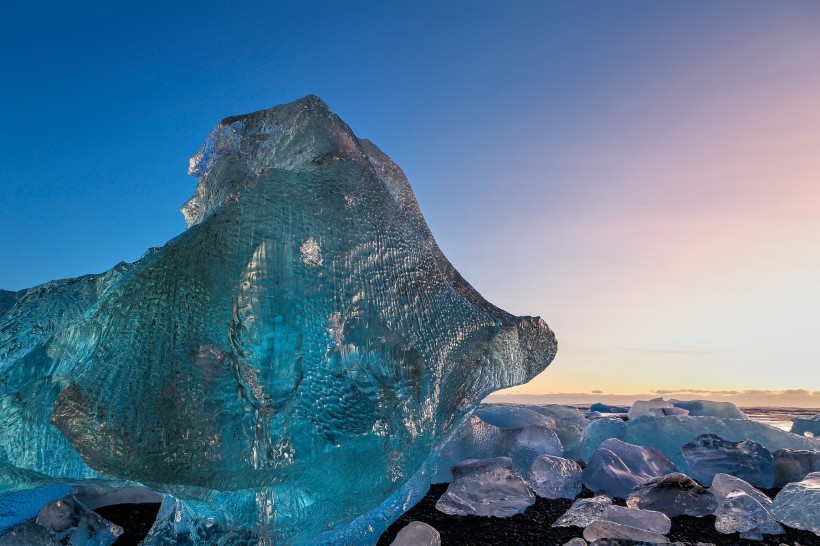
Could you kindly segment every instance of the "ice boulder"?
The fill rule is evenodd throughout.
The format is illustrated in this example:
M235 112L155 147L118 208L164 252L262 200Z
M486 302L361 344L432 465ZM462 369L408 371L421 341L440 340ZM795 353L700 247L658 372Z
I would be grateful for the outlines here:
M774 482L774 466L771 452L752 440L744 440L740 442L730 442L714 434L703 434L683 446L682 451L683 456L691 470L692 476L703 485L710 486L716 474L725 473L738 477L758 487L771 488Z
M555 423L552 428L560 440L564 449L563 456L576 461L580 456L579 445L580 439L587 422L584 416L576 407L552 404L534 405L529 407Z
M551 499L556 499L560 498L573 499L580 493L582 488L581 479L582 469L576 462L566 459L549 455L541 455L532 462L527 477L527 481L534 492L541 497Z
M626 424L622 419L615 417L607 417L589 422L585 427L579 442L579 448L581 460L587 462L593 454L605 440L612 438L624 440L627 436Z
M788 483L796 482L800 481L812 472L820 472L820 450L803 450L781 449L772 452L775 476L774 487L781 488Z
M613 504L606 507L604 511L600 514L600 519L627 526L644 530L658 534L664 535L671 530L671 521L667 515L657 511L640 509L625 507Z
M687 410L689 416L709 416L733 419L748 419L748 416L739 408L735 405L729 402L718 402L706 400L695 400L689 401L671 400L670 402L676 407Z
M741 538L756 540L761 540L763 534L783 534L784 530L777 522L770 511L769 507L763 505L755 498L742 490L734 490L724 498L715 512L716 518L715 527L717 531L728 534L733 533L740 533Z
M512 460L508 457L496 457L489 459L468 459L456 464L452 468L453 479L456 480L470 474L481 473L497 469L512 469Z
M209 543L236 538L252 542L259 533L272 542L301 543L310 540L343 543L371 543L393 520L426 493L442 446L492 391L526 382L551 363L557 348L553 334L541 318L513 316L486 301L455 269L438 247L402 170L371 142L360 138L315 95L288 104L222 120L191 159L189 173L200 180L183 209L187 230L133 264L123 264L105 274L53 282L28 290L2 318L0 332L0 450L3 462L44 476L47 481L94 479L138 482L187 502L193 511L211 509L224 513L231 525Z
M811 531L820 536L820 472L813 472L800 482L787 484L774 498L772 511L777 520L791 527Z
M611 438L603 442L589 460L582 474L583 483L593 492L621 498L626 498L635 486L653 478L679 471L676 465L659 451L652 448L647 448L623 442L617 439Z
M692 479L681 473L675 473L652 479L637 486L627 498L626 503L628 507L662 512L670 517L682 515L701 517L712 514L717 507L717 502L713 494Z
M797 418L793 419L790 432L800 435L810 437L820 437L820 415L816 415L808 418Z
M601 539L615 539L628 540L636 542L654 544L665 544L670 542L665 536L642 529L629 526L604 520L596 520L591 523L584 529L583 536L585 540L592 542Z
M600 495L590 498L584 498L576 500L567 511L558 518L552 525L552 527L567 527L574 526L584 528L594 521L599 519L608 506L612 505L612 499L604 495Z
M661 399L655 399L647 401L636 401L631 407L628 413L629 420L642 416L647 416L656 417L674 415L688 415L688 410L676 407L672 402Z
M391 546L441 546L441 541L439 532L431 526L422 522L413 521L400 530L391 544Z
M535 502L535 496L521 477L513 471L505 469L496 469L482 473L470 474L452 482L436 504L436 509L444 513L452 515L468 515L508 517L522 512Z
M602 403L593 403L590 407L590 412L613 413L628 413L630 408L626 406L611 405Z

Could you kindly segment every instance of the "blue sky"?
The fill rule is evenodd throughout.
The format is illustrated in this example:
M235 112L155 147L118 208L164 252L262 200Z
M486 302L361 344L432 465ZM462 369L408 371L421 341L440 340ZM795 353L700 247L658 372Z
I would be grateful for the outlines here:
M0 176L5 194L0 204L0 288L14 289L106 269L120 260L136 260L147 247L160 245L185 228L179 209L197 183L186 174L187 160L218 120L317 93L360 136L372 139L405 169L439 244L467 279L491 301L515 313L541 315L557 332L561 347L554 366L524 390L529 392L649 389L820 389L820 357L810 324L819 324L820 218L817 151L820 140L820 5L815 2L419 2L415 3L249 2L144 2L137 6L97 2L6 5L0 25L4 82L0 89ZM685 381L671 371L687 369Z

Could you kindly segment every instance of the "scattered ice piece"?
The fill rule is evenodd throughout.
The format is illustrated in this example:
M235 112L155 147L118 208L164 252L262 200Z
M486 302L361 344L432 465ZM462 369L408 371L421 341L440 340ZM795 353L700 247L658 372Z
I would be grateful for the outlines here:
M537 495L544 498L553 499L563 498L570 499L575 499L582 489L581 479L582 469L576 462L566 459L550 455L542 455L535 459L530 467L527 478L530 486Z
M816 415L808 418L796 418L792 420L792 426L790 430L792 433L809 437L820 437L820 415Z
M772 511L777 520L791 527L811 531L820 536L820 472L813 472L799 482L787 484L777 495L773 501L773 507Z
M748 419L747 415L735 405L729 402L718 402L706 400L695 400L689 401L671 400L672 404L676 407L688 410L690 416L710 416L723 418L740 419Z
M682 453L691 471L691 475L701 483L708 486L716 474L725 473L738 477L758 487L771 488L774 482L774 466L771 452L756 442L749 440L738 442L727 441L715 434L703 434L683 446Z
M626 500L627 507L659 511L670 517L685 515L700 517L712 514L717 507L717 502L713 494L686 475L679 473L674 473L661 477L652 479L636 487Z
M659 398L647 401L636 401L631 407L628 413L629 420L642 416L650 416L655 417L673 415L688 415L688 410L681 408L676 408L673 403Z
M605 509L612 504L612 499L604 495L600 495L590 498L585 498L576 500L567 511L556 520L551 527L568 527L573 526L585 528L592 522L598 519Z
M74 495L68 495L62 499L51 502L42 507L36 518L36 524L50 531L57 539L78 546L110 546L123 533L123 529L100 516L78 501Z
M800 481L810 473L820 471L820 450L803 450L781 449L772 452L774 467L775 478L774 483L774 488L781 488L788 483L796 482Z
M401 529L390 546L441 546L441 541L439 532L431 526L422 522L413 521Z
M734 491L743 491L754 499L767 509L770 510L772 505L772 500L764 493L740 478L728 474L720 473L715 476L709 490L715 497L719 508L730 493Z
M512 461L509 457L502 457L487 459L468 459L456 464L452 468L453 480L458 479L467 475L472 474L485 472L497 469L511 469Z
M604 441L589 460L582 474L583 483L593 492L621 498L626 498L635 486L650 479L678 471L676 465L658 450L653 448L648 448L626 443L620 440L612 438Z
M509 429L524 428L530 426L544 426L550 428L555 428L555 420L547 417L542 414L537 412L530 408L512 405L482 405L475 411L475 415L486 423L502 429Z
M644 530L662 535L667 534L671 528L671 521L667 515L657 511L625 507L612 504L614 505L607 506L599 519L608 521Z
M583 539L579 537L576 537L567 542L562 545L565 546L587 546L587 542Z
M615 413L628 413L630 408L628 406L624 406L610 405L602 403L595 403L590 406L590 412Z
M470 474L452 482L436 504L436 509L444 513L452 515L470 515L508 517L522 512L535 502L535 496L521 477L513 471L506 469L496 469L484 473Z
M584 529L583 534L584 539L591 542L601 539L621 539L658 544L666 544L670 542L665 536L642 529L635 528L610 521L598 520L592 522Z
M580 459L580 440L583 432L588 422L580 411L576 407L551 404L546 405L535 405L530 407L535 411L554 421L555 425L553 429L563 445L563 457L573 460Z
M738 532L742 538L754 540L762 540L762 534L783 534L784 530L777 522L767 507L763 505L755 498L744 491L736 490L727 495L715 513L717 517L715 527L719 532L727 534Z

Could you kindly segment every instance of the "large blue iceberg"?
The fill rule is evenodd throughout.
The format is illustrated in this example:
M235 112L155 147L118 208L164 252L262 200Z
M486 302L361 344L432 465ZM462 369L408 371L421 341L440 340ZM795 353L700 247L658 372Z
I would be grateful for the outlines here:
M220 122L191 161L190 173L200 178L195 194L182 208L189 228L161 248L149 250L136 264L122 263L104 274L50 282L4 299L19 298L14 307L0 314L0 494L51 484L140 484L167 495L146 544L372 543L389 523L423 496L436 469L438 451L489 392L528 381L550 363L557 349L553 333L539 317L515 317L489 303L461 277L436 244L402 170L372 143L361 139L316 96Z

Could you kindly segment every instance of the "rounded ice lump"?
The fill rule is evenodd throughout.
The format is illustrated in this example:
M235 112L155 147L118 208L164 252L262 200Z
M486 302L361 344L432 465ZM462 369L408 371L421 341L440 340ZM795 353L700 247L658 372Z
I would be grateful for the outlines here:
M50 283L25 292L0 325L0 461L20 478L5 489L32 487L56 479L81 480L108 476L140 483L189 502L187 509L169 501L163 515L212 510L224 516L225 526L251 538L255 532L288 544L325 540L372 540L399 514L423 495L435 470L437 452L489 392L527 381L548 365L557 351L553 334L540 318L512 316L488 302L460 276L437 246L402 171L370 141L360 139L318 98L310 96L293 103L223 120L192 159L190 173L200 178L195 194L182 208L189 228L161 248L106 274ZM210 522L209 532L219 533L219 517L191 519Z

